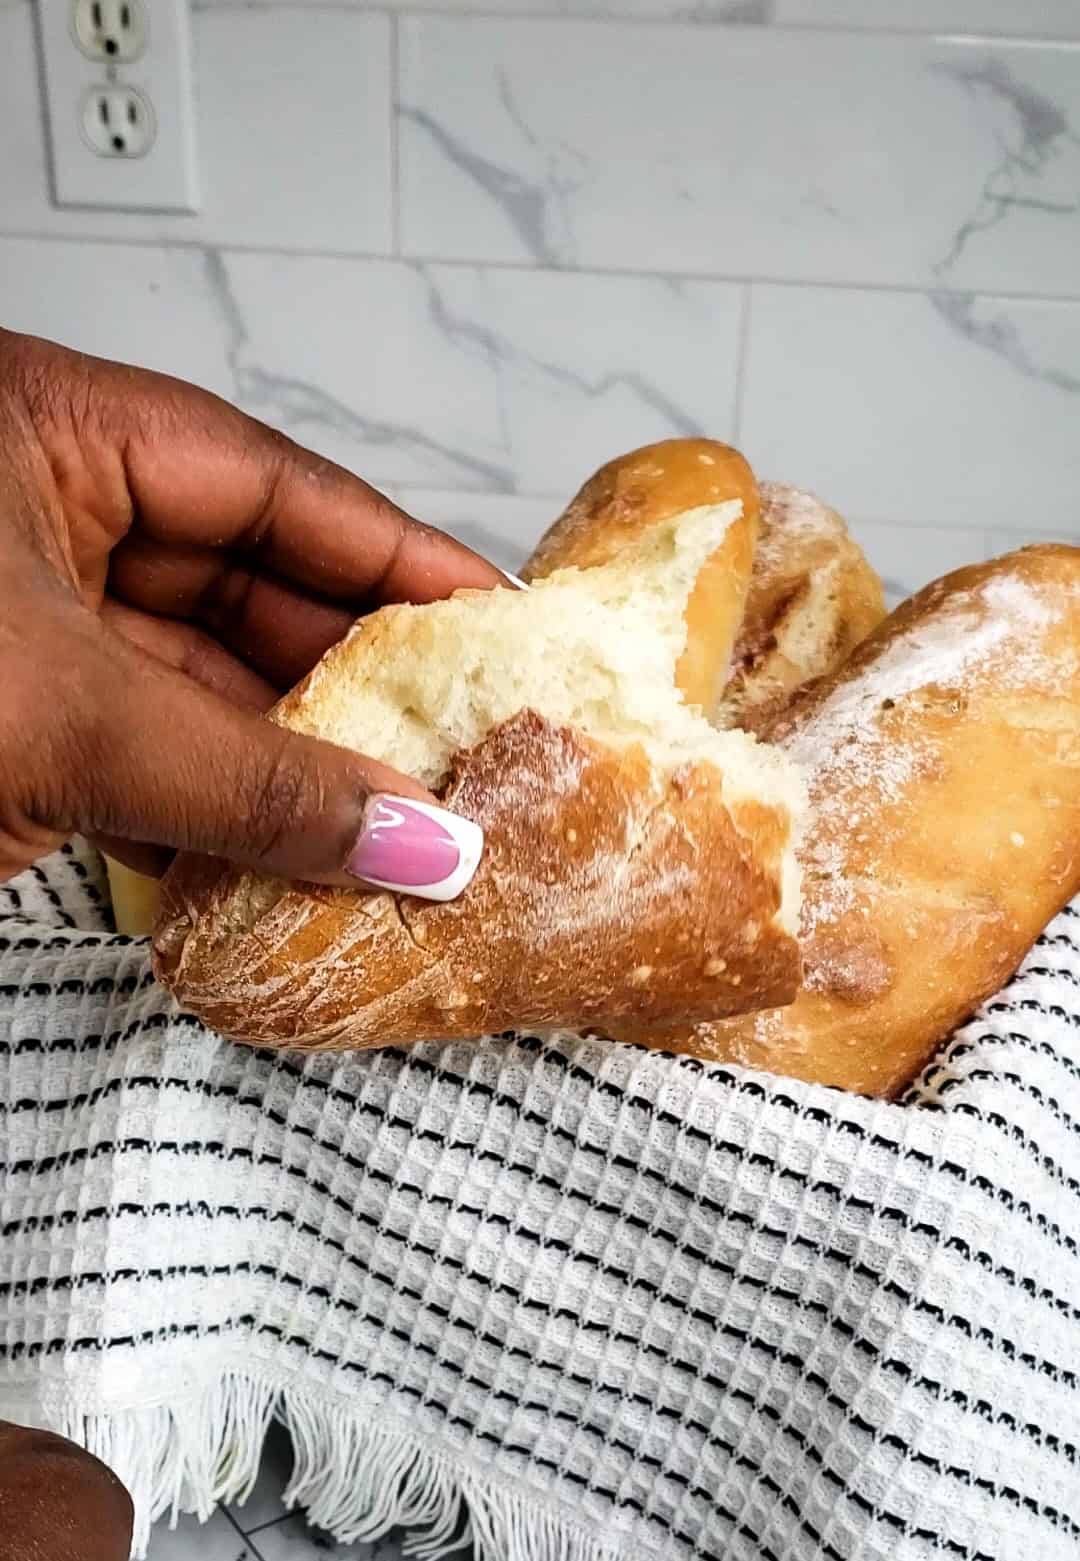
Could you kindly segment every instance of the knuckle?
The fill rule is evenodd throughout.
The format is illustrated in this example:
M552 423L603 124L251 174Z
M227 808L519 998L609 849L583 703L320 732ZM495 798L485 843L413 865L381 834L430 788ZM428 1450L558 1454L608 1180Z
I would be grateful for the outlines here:
M273 855L288 837L321 814L325 803L326 787L317 757L297 734L280 730L280 738L269 758L253 768L242 791L246 846L257 856Z
M8 365L8 382L13 387L32 426L40 430L51 427L72 425L77 430L87 428L95 405L93 360L63 347L20 336L13 347Z

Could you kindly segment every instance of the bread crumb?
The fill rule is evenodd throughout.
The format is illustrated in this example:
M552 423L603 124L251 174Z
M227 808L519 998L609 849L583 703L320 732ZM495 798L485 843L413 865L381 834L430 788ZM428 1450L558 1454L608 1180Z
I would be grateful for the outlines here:
M705 962L704 973L707 977L715 977L720 975L727 969L727 963L725 959L721 958L711 958Z
M644 986L650 981L653 975L654 971L653 967L649 965L641 965L632 971L629 978L632 985L639 986Z

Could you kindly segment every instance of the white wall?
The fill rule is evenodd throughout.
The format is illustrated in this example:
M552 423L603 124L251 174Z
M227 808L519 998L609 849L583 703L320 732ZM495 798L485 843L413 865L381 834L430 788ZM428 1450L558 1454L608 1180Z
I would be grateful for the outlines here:
M641 440L700 430L739 442L762 475L813 487L845 513L896 591L1029 537L1080 536L1080 3L1064 0L551 0L448 0L444 11L317 4L205 3L195 13L200 132L207 198L199 218L58 212L49 206L30 0L0 0L0 321L106 354L163 368L205 384L345 463L510 566L598 461Z

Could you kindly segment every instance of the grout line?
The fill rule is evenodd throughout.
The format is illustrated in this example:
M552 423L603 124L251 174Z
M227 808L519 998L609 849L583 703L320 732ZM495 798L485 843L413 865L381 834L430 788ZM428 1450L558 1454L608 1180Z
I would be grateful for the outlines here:
M265 1561L257 1547L252 1541L251 1536L244 1532L228 1505L221 1505L220 1510L225 1514L226 1518L243 1542L245 1547L251 1552L252 1561Z
M298 1507L284 1512L278 1517L259 1524L248 1530L244 1530L245 1538L262 1533L271 1528L287 1522L291 1518L301 1515Z
M401 258L401 159L400 136L400 21L398 13L392 11L389 15L390 33L389 56L390 90L389 94L390 230L390 244L392 256Z
M738 447L741 443L745 381L751 322L753 283L745 285L739 328L736 355L732 442Z
M1080 292L1052 294L1005 289L979 289L946 285L861 281L709 272L679 271L609 266L550 266L521 261L380 252L326 248L301 249L279 244L250 244L207 236L193 237L96 234L92 232L52 232L41 230L0 230L0 242L38 242L200 252L213 248L225 254L249 255L298 260L325 260L393 264L417 268L443 267L451 270L486 271L572 277L618 277L642 281L711 284L722 286L875 293L925 298L936 294L956 294L992 302L1080 306Z

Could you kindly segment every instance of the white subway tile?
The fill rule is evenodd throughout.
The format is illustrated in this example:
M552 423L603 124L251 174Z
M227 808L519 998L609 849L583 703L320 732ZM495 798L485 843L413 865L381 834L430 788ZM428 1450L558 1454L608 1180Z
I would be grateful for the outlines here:
M23 3L0 14L0 232L211 242L310 250L385 253L391 248L390 151L390 23L385 15L320 7L272 10L223 8L200 12L194 19L197 126L205 209L197 216L62 210L52 206L39 94L35 39L30 6Z
M548 496L541 512L550 515L599 463L641 442L700 431L728 437L733 427L737 346L744 291L728 284L418 265L401 262L9 239L0 242L0 287L6 323L98 353L152 365L204 383L380 485Z
M793 280L1075 294L1080 290L1080 75L1075 50L874 34L758 28L711 29L428 15L402 19L401 66L402 235L407 252L427 256Z
M966 528L883 525L849 520L849 529L882 579L888 605L892 607L930 582L963 566L982 561L992 553L986 532Z
M233 384L227 357L227 341L207 290L205 258L195 249L0 237L0 321L5 327L54 340L86 352L170 373L226 395Z
M815 489L844 513L878 524L1061 532L1080 533L1080 304L764 285L753 288L739 440L761 474Z
M229 330L237 393L249 409L376 481L455 489L563 496L605 458L639 442L707 429L723 436L732 426L741 290L726 285L408 264L233 254L214 272L215 295Z
M1025 36L1053 39L1080 39L1080 9L1075 0L775 0L775 21L811 26L843 26L950 33Z

